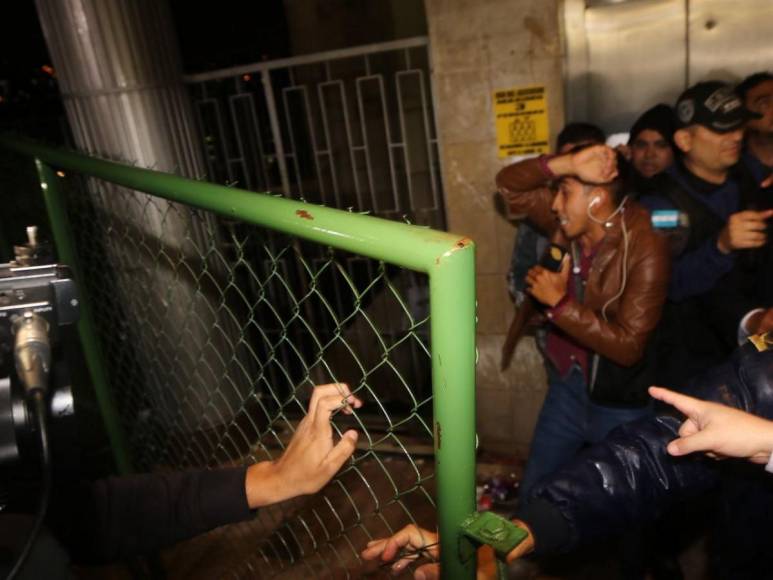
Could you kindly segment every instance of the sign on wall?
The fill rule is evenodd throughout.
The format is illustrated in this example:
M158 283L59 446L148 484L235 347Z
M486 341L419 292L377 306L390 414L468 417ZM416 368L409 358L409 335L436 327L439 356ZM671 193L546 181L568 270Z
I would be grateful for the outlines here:
M544 84L525 87L494 91L494 107L498 152L499 158L514 156L524 156L547 153L549 149L549 133L546 92Z

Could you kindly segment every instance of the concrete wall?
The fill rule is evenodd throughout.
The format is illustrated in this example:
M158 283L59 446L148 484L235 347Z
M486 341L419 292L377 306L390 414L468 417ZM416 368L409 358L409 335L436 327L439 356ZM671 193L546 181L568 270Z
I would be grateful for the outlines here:
M519 345L510 368L505 374L499 371L500 350L514 312L506 290L505 276L508 269L515 232L513 225L497 215L493 206L494 176L503 163L497 156L492 96L495 90L531 84L546 84L552 144L563 123L563 101L557 0L425 0L433 66L433 78L449 230L472 237L477 245L478 341L478 432L485 449L522 454L526 451L545 391L545 373L532 339L528 338Z

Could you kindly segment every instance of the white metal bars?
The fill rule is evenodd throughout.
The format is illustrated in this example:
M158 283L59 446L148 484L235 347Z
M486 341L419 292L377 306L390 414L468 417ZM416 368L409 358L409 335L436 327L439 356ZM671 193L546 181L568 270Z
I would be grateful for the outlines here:
M338 208L351 208L443 229L445 224L427 45L427 39L423 37L229 68L185 77L190 85L203 140L210 181L238 182L247 189L278 192Z

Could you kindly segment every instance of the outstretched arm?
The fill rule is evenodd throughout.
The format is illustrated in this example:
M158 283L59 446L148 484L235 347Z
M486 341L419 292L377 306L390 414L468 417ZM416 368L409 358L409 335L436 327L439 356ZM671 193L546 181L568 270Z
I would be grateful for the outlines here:
M109 562L149 553L220 526L250 519L252 509L318 491L332 478L355 449L357 433L349 430L335 444L330 419L337 410L348 413L362 405L345 384L330 384L314 388L308 413L300 423L285 451L277 460L261 462L248 467L236 467L194 471L144 474L104 479L83 487L77 493L66 498L68 513L63 513L61 536L66 538L75 560L85 562Z
M536 552L542 554L564 553L599 539L623 532L631 526L653 520L675 503L693 498L716 487L720 478L711 461L698 457L673 458L664 449L677 433L679 421L672 417L657 417L637 421L617 428L603 441L585 451L564 468L535 487L531 500L516 515L530 527L533 534Z
M755 463L767 464L773 451L773 422L725 405L698 399L659 387L652 387L648 390L653 397L673 406L687 417L678 430L679 437L668 444L667 449L672 456L680 456L701 451L715 457L730 457L745 458Z

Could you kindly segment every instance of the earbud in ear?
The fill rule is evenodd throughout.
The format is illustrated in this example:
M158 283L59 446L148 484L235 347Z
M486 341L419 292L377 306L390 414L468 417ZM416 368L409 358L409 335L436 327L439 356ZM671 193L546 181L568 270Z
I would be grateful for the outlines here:
M601 200L599 196L595 196L591 201L588 207L591 208L598 204Z

